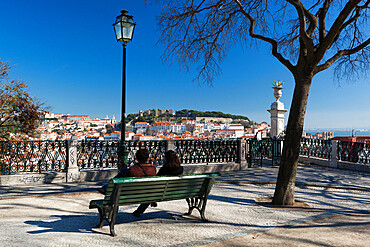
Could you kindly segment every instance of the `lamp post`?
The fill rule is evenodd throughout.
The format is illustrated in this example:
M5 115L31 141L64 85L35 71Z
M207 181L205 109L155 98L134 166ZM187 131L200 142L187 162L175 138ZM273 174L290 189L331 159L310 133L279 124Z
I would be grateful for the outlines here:
M122 43L123 49L123 58L122 81L122 102L121 125L121 134L120 147L118 157L118 167L120 171L126 168L128 164L128 152L125 140L125 132L126 126L125 122L126 98L126 46L128 42L132 40L134 29L136 24L133 20L132 16L128 15L128 11L122 10L120 15L116 17L116 21L113 25L117 41Z

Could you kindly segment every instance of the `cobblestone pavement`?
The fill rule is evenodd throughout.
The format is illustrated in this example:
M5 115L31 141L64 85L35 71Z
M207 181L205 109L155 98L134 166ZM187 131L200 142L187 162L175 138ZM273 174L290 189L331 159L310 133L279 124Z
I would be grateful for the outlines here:
M131 213L135 210L136 205L121 207L116 222L117 237L110 237L109 227L105 226L101 229L95 228L98 222L97 210L88 210L88 204L91 199L103 198L100 194L93 192L96 183L72 184L58 184L27 186L7 187L0 188L0 216L2 224L0 235L1 246L125 246L197 246L209 244L216 246L246 246L254 244L248 241L256 236L266 242L255 242L257 246L286 245L279 238L284 237L291 240L291 246L322 246L326 240L313 239L304 241L306 235L300 237L299 231L312 232L317 229L332 235L335 241L326 245L345 245L344 238L355 236L360 240L369 235L370 198L370 173L364 173L310 166L301 166L296 181L308 183L313 186L297 186L296 191L296 199L306 203L312 208L302 209L287 209L263 207L253 201L258 198L272 196L274 189L272 182L276 179L277 168L266 167L234 172L223 173L213 188L207 205L206 216L211 222L204 223L200 220L198 212L194 212L192 216L184 216L183 213L187 211L187 204L183 201L160 202L157 208L149 208L141 218L134 218ZM359 221L339 220L342 215L349 217L364 216ZM338 215L338 223L326 223L325 219ZM357 246L367 246L367 241L359 241ZM360 230L354 236L349 232L354 229ZM341 235L337 228L346 231L347 235ZM326 225L321 228L312 226L316 224ZM344 226L349 228L339 228Z
M318 186L348 189L354 189L370 191L370 173L366 172L345 170L327 167L312 165L300 165L298 168L296 182L298 186ZM261 183L275 183L276 181L278 171L278 167L264 166L264 167L245 170L237 172L228 172L222 173L222 176L216 181L220 182L247 183L252 183L256 184Z

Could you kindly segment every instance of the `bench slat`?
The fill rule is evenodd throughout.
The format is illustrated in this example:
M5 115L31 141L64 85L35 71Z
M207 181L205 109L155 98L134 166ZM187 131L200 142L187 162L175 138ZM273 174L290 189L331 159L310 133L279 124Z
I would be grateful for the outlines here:
M160 189L164 190L165 186L167 189L167 190L180 189L194 187L204 187L203 182L200 183L196 183L190 184L191 183L185 184L172 184L157 186L149 186L126 188L128 187L122 187L121 192L121 194L142 193L145 192L149 193L154 190L156 189Z
M174 185L174 186L181 185L187 185L200 184L204 183L204 179L195 179L189 180L191 179L185 180L186 179L182 180L168 181L156 182L138 183L126 184L122 184L121 186L122 190L128 190L131 188L151 188L154 186L158 186L165 185L167 184L171 186Z
M190 194L188 193L186 194L182 194L170 195L163 198L160 196L161 197L155 196L151 197L139 198L128 199L120 200L119 203L120 206L126 205L139 204L146 203L159 202L173 200L179 200L189 198L199 197L199 195L198 193L194 193Z
M162 196L163 194L165 195L164 196L176 194L183 194L185 195L187 193L197 193L201 194L204 192L200 189L202 188L188 188L186 189L178 190L168 191L164 194L163 192L163 191L158 192L153 192L153 191L145 193L137 194L139 193L133 194L125 194L120 196L120 200L126 199L137 198L141 198L157 196Z
M138 183L145 182L160 181L164 181L171 180L169 181L178 180L191 179L208 178L212 178L220 176L220 174L216 173L205 173L203 174L191 174L175 176L162 176L144 177L140 177L120 178L114 178L110 180L114 183Z

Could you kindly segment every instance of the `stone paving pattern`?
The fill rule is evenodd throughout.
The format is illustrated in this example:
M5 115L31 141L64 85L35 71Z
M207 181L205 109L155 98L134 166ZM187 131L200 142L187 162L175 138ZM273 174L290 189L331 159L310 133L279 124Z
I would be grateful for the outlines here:
M51 184L30 186L0 187L0 214L2 225L0 240L1 246L168 246L250 246L287 245L279 241L274 243L271 236L283 236L285 227L292 226L297 229L306 230L308 222L323 220L329 217L347 215L356 215L362 219L359 225L351 224L351 231L361 230L358 240L370 234L369 220L370 210L370 173L350 171L314 166L299 166L297 178L296 199L309 204L311 208L305 209L289 209L263 207L253 201L258 198L272 196L278 168L274 167L253 168L243 171L222 173L222 177L218 179L209 197L205 216L211 221L203 224L197 211L191 216L182 215L188 210L185 200L158 203L158 208L149 208L141 218L135 218L131 213L136 209L135 205L121 207L116 222L117 237L110 237L107 224L101 229L95 228L99 221L97 210L88 210L88 204L91 199L103 198L93 189L101 185L94 183L72 184ZM299 242L299 233L292 232L296 239L291 246L323 245L314 239ZM357 246L368 246L366 241L359 241ZM266 240L265 244L256 241L249 242L259 238ZM341 226L334 224L325 227L337 227ZM338 244L343 246L339 236ZM348 236L352 236L347 228Z

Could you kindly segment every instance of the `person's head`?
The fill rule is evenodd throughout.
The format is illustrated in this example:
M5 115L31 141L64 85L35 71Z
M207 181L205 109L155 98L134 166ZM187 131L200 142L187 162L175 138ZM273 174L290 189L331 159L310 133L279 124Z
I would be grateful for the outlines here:
M165 153L165 162L164 166L166 166L171 169L174 170L180 167L181 165L180 158L178 157L176 152L172 150L170 150Z
M146 163L149 157L149 151L146 149L139 149L136 153L136 158L139 163L142 164Z

